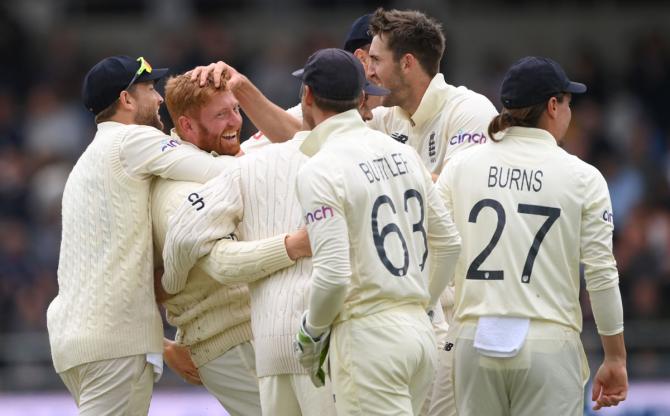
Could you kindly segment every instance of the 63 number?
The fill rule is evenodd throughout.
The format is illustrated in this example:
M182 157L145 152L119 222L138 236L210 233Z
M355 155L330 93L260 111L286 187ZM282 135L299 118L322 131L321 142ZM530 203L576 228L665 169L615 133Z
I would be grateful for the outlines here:
M401 277L406 275L409 265L409 253L406 240L397 224L392 222L386 225L379 231L378 216L379 209L386 204L391 208L393 214L397 214L396 208L391 198L386 195L382 195L377 198L373 204L371 215L372 234L377 253L382 263L391 274ZM420 268L423 271L427 258L428 252L427 235L423 224L424 218L424 206L423 199L419 191L412 189L408 189L404 194L404 211L408 214L408 202L412 199L416 199L419 205L420 217L418 221L412 225L412 232L420 232L422 236L424 244L424 254L423 252ZM384 245L385 240L390 234L396 234L401 244L403 251L403 262L401 267L396 267L388 257Z

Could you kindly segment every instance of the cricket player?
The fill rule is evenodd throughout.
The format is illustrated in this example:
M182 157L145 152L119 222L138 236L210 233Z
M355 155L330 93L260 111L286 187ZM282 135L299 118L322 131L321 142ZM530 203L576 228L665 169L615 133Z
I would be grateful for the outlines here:
M369 123L371 127L384 132L400 142L408 144L417 150L426 166L435 178L452 155L463 149L487 142L488 138L486 130L489 122L498 112L487 98L464 87L456 87L446 83L443 74L439 73L440 61L444 53L445 41L441 25L431 18L418 11L385 10L381 8L375 11L370 20L370 30L374 36L370 45L367 77L372 81L390 90L390 94L382 99L382 105L373 111L373 118Z
M453 272L460 245L458 233L443 205L434 192L430 176L415 151L366 126L356 111L366 81L363 66L351 53L337 49L323 49L312 55L302 70L295 73L304 82L301 102L304 122L312 130L301 146L301 151L312 158L299 170L298 197L302 206L314 257L309 307L302 320L297 338L297 346L302 363L316 379L322 379L324 350L330 340L330 371L338 414L384 415L393 414L417 414L428 392L434 373L436 359L435 338L427 312L432 311Z
M251 343L250 300L246 279L254 280L295 264L296 259L310 254L307 233L303 230L291 233L283 232L270 235L261 240L244 242L231 239L230 232L217 242L210 254L202 258L183 281L166 280L163 284L176 295L168 295L162 302L166 309L168 322L178 327L176 342L188 348L202 383L222 404L231 415L261 415L261 410L254 348ZM196 146L202 151L218 155L235 155L240 151L239 134L242 122L237 101L225 84L216 89L211 82L200 88L186 73L169 79L166 84L166 104L175 125L171 135L186 146ZM208 207L199 191L203 184L156 179L152 188L152 214L156 252L162 252L170 218L183 201L189 201L189 207L199 212Z
M582 320L579 299L580 263L584 264L584 277L605 356L593 382L594 409L615 405L625 399L627 391L626 355L623 334L623 315L616 265L612 252L613 215L606 181L594 167L567 153L559 147L571 120L570 102L572 94L586 92L586 85L570 81L561 67L548 58L528 57L517 62L506 74L501 87L502 113L490 122L489 136L504 132L494 143L463 152L449 161L436 184L463 237L463 249L455 274L456 298L455 319L451 331L455 338L453 359L456 401L459 415L582 415L584 386L588 379L588 367L580 339Z
M154 176L202 182L218 174L231 163L231 159L218 158L185 146L160 132L163 125L157 112L163 100L153 85L166 74L167 69L153 69L144 57L113 56L104 59L91 68L84 79L82 95L85 106L95 115L97 133L70 173L64 191L62 207L62 237L58 270L59 292L47 310L47 324L54 367L73 397L81 415L147 415L153 386L162 371L163 327L154 299L150 205L150 185Z
M234 231L241 240L261 238L304 224L301 208L296 195L296 182L299 170L308 158L298 150L308 132L299 132L294 138L285 143L265 147L239 159L238 164L196 191L202 200L203 206L186 203L175 213L169 237L171 249L190 252L194 247L175 246L174 241L189 241L180 237L181 233L204 235L213 241ZM256 371L259 377L261 404L264 414L325 416L336 414L330 385L318 389L312 382L308 372L293 354L293 338L306 304L311 274L311 262L306 259L263 279L250 275L248 279L251 299L251 317L256 355ZM364 102L359 110L361 115L370 113ZM379 89L370 89L369 94L379 93ZM198 88L194 82L192 88ZM170 102L168 89L168 107Z

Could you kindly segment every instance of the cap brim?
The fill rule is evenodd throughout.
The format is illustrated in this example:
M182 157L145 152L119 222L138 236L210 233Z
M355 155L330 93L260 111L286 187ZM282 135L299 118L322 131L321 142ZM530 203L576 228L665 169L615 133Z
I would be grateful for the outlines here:
M569 83L564 92L575 93L577 94L586 92L587 88L585 84L580 83L576 82L569 82Z
M389 94L390 94L390 90L384 88L373 84L368 81L366 81L366 83L363 89L368 95L377 96L385 96Z
M154 68L150 73L148 72L144 72L138 79L139 82L152 81L160 80L161 79L168 73L169 69L170 68Z
M297 70L293 72L292 71L292 76L293 76L302 80L304 71L304 68L302 68Z

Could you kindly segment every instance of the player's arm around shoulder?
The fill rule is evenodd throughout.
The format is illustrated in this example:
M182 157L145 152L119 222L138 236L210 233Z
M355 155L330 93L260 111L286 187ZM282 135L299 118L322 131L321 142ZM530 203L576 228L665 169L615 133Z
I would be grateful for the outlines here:
M198 149L194 146L183 143L179 138L166 135L155 127L136 125L129 129L119 144L119 158L123 169L129 176L139 179L145 179L155 175L169 179L199 182L205 182L219 174L233 163L234 158L227 156L216 157Z
M175 293L183 289L188 273L199 258L209 253L216 242L232 234L243 215L243 204L239 184L240 171L238 166L234 166L187 195L183 198L179 207L171 218L163 253L165 273L163 277L163 285L169 293Z

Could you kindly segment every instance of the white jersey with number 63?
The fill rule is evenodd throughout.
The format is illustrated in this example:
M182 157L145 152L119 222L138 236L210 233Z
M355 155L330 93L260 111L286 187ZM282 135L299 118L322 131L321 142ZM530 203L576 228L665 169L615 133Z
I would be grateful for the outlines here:
M409 304L427 305L431 297L435 302L440 294L429 293L428 270L429 248L435 247L434 253L440 252L440 247L458 246L458 234L431 182L430 175L413 149L397 142L384 134L367 128L356 111L352 110L333 117L317 127L303 144L302 150L307 153L316 153L301 169L298 181L298 192L311 242L313 254L313 279L315 287L347 286L347 294L338 321L372 314L394 307ZM303 150L309 146L318 148L318 153Z

